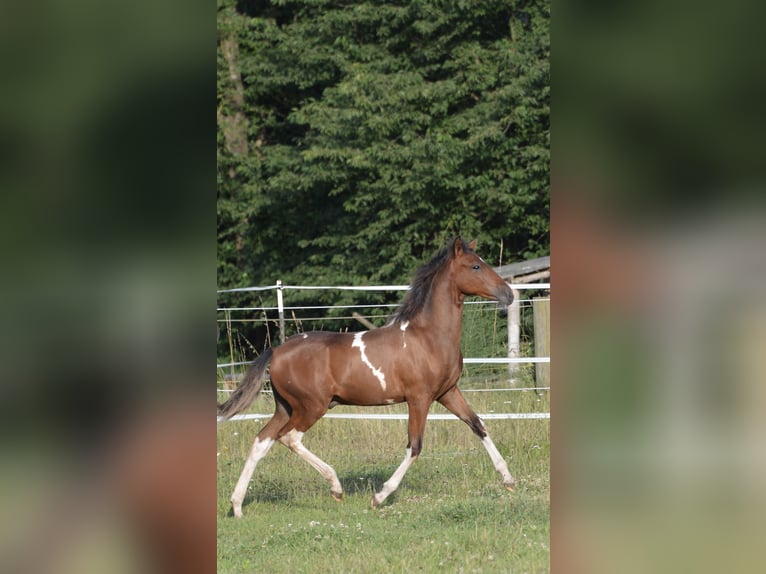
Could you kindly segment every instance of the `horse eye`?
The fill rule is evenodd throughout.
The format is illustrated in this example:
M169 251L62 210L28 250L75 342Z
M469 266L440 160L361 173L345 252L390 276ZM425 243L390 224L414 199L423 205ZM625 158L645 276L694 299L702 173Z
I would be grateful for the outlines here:
M477 270L477 272L480 268L480 265L478 264L474 264L472 268L473 270Z

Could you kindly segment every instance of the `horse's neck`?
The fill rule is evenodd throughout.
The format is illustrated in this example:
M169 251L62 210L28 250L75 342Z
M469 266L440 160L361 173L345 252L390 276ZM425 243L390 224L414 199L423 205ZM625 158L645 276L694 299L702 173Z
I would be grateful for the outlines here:
M426 305L422 313L422 320L428 324L430 330L453 339L454 345L459 346L462 324L462 314L464 297L456 288L452 282L445 279L435 281L433 289Z

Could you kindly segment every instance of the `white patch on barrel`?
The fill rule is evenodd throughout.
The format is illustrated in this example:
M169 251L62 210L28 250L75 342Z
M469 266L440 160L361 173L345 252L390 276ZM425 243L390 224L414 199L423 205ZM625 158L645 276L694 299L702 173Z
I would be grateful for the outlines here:
M365 350L365 346L362 338L366 331L361 332L357 332L354 337L352 344L352 347L356 347L360 349L361 360L365 365L369 367L375 377L378 379L383 390L387 389L386 388L385 374L380 370L373 366L366 354Z
M400 329L402 332L403 349L407 347L405 333L409 323L410 322L406 321L400 324Z

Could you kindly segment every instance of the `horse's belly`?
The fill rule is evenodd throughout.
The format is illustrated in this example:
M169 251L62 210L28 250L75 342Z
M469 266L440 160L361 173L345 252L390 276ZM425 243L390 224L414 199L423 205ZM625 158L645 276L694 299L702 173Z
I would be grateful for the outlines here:
M336 388L333 400L339 404L355 405L360 406L380 406L394 404L403 402L405 398L398 385L394 388L390 388L384 389L367 383L349 382Z

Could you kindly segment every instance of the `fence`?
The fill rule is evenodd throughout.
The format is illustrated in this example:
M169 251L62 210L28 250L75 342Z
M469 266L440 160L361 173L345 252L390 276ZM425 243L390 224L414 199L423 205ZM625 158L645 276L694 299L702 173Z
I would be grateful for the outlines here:
M286 329L285 311L307 310L314 312L340 308L345 309L368 309L391 308L398 305L384 304L331 305L286 306L284 292L290 290L325 290L348 291L405 291L409 289L409 285L365 286L319 286L285 285L277 279L275 285L218 290L219 294L234 293L276 291L277 306L217 307L217 312L226 314L226 319L219 319L219 322L232 323L231 313L259 313L276 312L280 337L280 342L284 342ZM463 359L464 364L505 364L509 365L530 364L548 367L551 357L517 357L471 357ZM398 420L407 419L407 414L385 413L356 414L352 413L327 413L323 418ZM486 413L478 415L484 419L550 419L550 413ZM464 392L549 391L550 387L546 376L546 386L504 388L500 389L464 389ZM529 284L508 284L514 291L533 290L550 290L550 283ZM247 414L234 416L231 420L246 420L270 418L273 414ZM429 413L428 420L459 420L453 414ZM218 369L248 365L249 361L234 361L217 364ZM350 318L365 323L364 318L354 312ZM534 301L536 305L550 299L537 297ZM486 302L466 302L466 304L486 304ZM302 317L301 321L315 319ZM227 393L227 388L217 390ZM338 317L324 317L331 320ZM263 322L270 321L264 317ZM532 299L524 301L531 303Z

